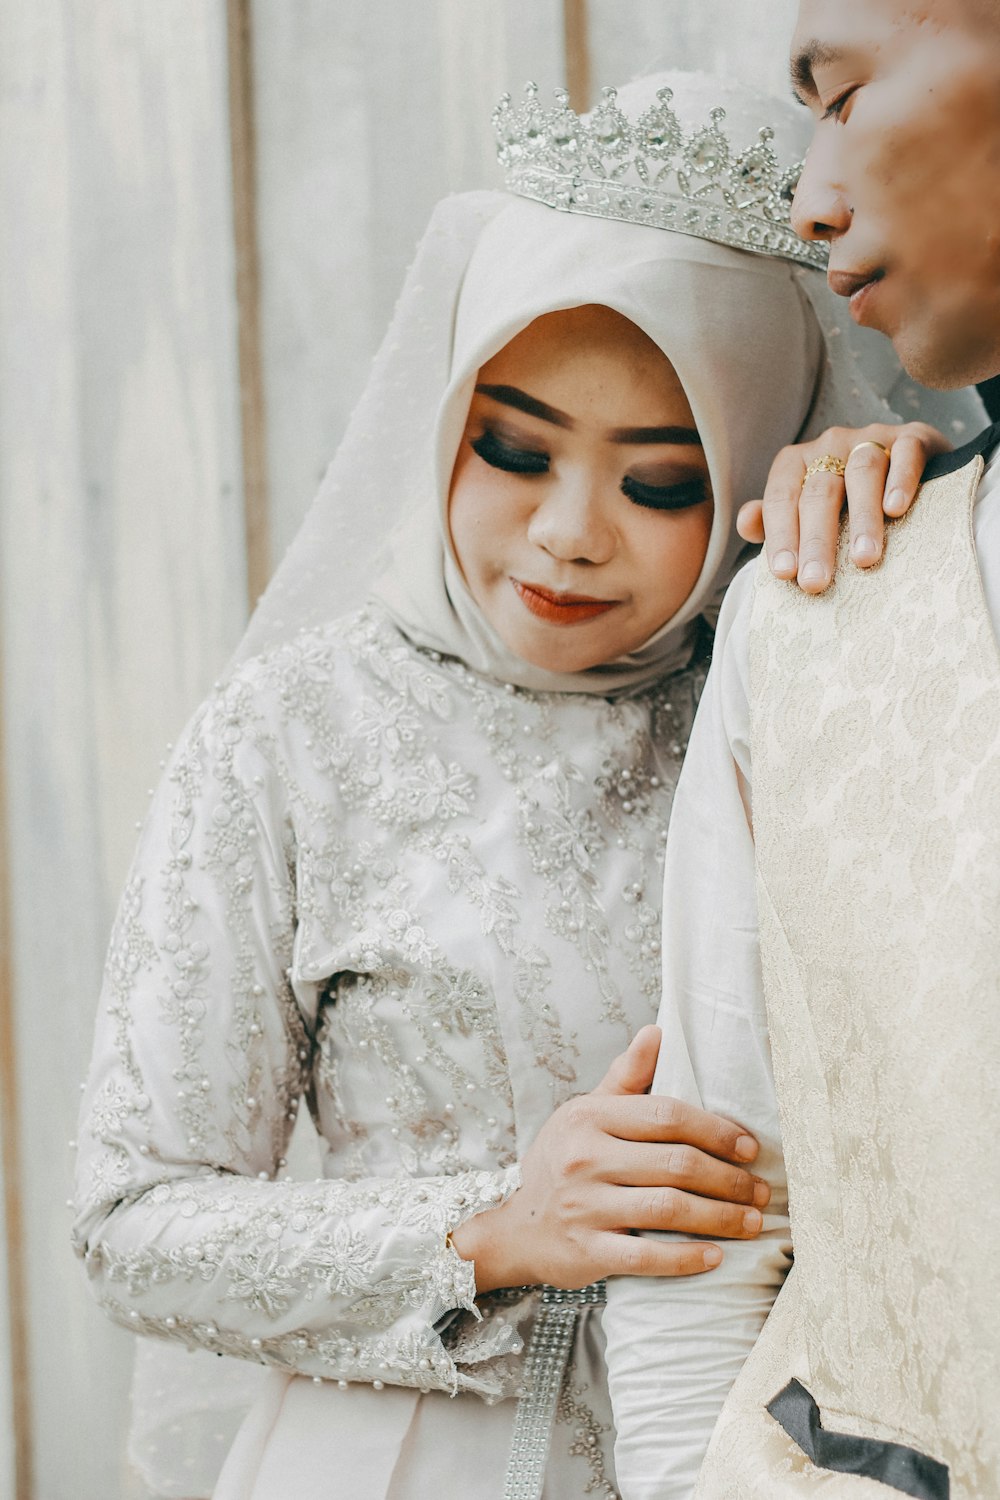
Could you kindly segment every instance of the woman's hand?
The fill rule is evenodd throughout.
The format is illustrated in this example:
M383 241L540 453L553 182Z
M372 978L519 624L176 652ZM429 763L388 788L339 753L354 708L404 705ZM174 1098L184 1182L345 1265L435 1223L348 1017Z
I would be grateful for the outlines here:
M660 1035L657 1027L645 1027L611 1067L598 1088L557 1108L528 1150L522 1164L522 1186L503 1205L467 1220L450 1236L457 1253L475 1262L477 1289L482 1293L499 1287L543 1283L566 1289L578 1288L609 1275L677 1276L710 1270L723 1259L718 1247L697 1243L668 1243L631 1236L629 1230L666 1230L749 1239L759 1232L770 1189L737 1163L754 1159L758 1145L740 1126L668 1097L646 1095L656 1066Z
M737 521L739 533L747 542L764 543L771 572L781 579L796 579L804 591L815 594L826 590L833 578L843 504L846 496L850 520L850 553L853 563L865 569L881 560L884 541L884 516L898 517L906 513L915 498L925 465L931 456L951 450L952 444L933 427L917 422L901 426L876 424L860 429L832 428L812 442L785 447L774 460L762 501L751 501L741 507ZM803 481L808 464L828 454L846 463L845 477L819 471Z

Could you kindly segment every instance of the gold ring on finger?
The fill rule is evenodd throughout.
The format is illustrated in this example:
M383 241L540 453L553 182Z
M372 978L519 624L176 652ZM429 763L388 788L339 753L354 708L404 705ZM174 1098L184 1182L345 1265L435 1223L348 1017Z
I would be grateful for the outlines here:
M840 477L844 477L846 470L846 464L841 458L832 454L824 454L810 462L806 467L802 481L802 485L812 476L818 473L827 473Z
M876 440L866 439L856 444L851 450L848 456L848 460L861 449L867 446L871 446L882 452L887 457L891 456L889 448Z

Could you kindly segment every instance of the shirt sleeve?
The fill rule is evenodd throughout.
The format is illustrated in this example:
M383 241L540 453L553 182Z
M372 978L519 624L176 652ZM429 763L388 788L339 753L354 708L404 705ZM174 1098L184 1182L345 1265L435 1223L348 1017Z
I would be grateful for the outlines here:
M104 1310L133 1330L315 1376L450 1390L490 1388L489 1378L453 1358L436 1328L455 1309L475 1310L475 1268L452 1249L447 1233L465 1219L501 1202L517 1185L517 1168L440 1177L389 1177L301 1182L278 1178L291 1129L311 1076L317 989L294 982L295 840L280 766L268 752L267 733L251 733L253 694L239 678L220 691L188 731L154 802L120 906L111 942L79 1132L74 1243Z
M605 1323L610 1386L617 1433L616 1465L622 1500L688 1500L719 1412L790 1266L786 1186L767 1033L759 956L751 811L747 646L753 563L734 580L721 612L713 662L681 775L670 822L665 873L663 994L659 1019L664 1035L652 1091L676 1096L745 1125L762 1147L753 1169L770 1183L772 1195L761 1235L753 1242L722 1242L724 1261L718 1269L690 1278L620 1278L609 1282Z

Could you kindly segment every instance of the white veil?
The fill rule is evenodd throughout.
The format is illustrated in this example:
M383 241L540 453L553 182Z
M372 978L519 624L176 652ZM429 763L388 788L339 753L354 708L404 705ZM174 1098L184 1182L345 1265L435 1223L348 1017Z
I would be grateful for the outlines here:
M838 423L850 426L920 417L960 440L981 427L985 416L974 392L927 392L907 380L887 340L856 328L818 271L670 231L565 213L487 190L445 199L432 214L366 387L311 509L255 612L236 656L245 659L357 607L373 590L403 629L418 642L461 655L472 666L530 686L575 691L627 691L678 664L690 648L690 623L699 614L711 616L743 550L733 526L738 504L761 494L771 458L780 446ZM595 302L608 304L635 322L667 353L686 389L708 458L716 509L706 562L692 598L647 646L610 670L557 681L509 657L472 606L450 555L443 504L476 368L543 311ZM137 1359L130 1456L153 1491L164 1496L207 1497L261 1372L254 1366L142 1341ZM734 137L750 141L764 122L775 127L775 149L786 162L801 158L808 142L809 119L790 104L702 74L669 73L621 89L619 105L634 118L669 83L682 121L703 125L714 105L724 105Z

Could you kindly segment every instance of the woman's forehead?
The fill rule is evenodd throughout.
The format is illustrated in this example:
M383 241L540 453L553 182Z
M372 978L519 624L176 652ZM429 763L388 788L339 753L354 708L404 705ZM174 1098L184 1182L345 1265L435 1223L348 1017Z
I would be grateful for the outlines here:
M525 411L540 403L556 410L555 425L573 425L559 420L559 413L570 416L605 410L608 427L658 425L683 417L693 426L687 396L678 374L660 347L634 323L609 307L590 305L541 316L519 332L479 368L476 385L527 393L535 402L510 401Z

